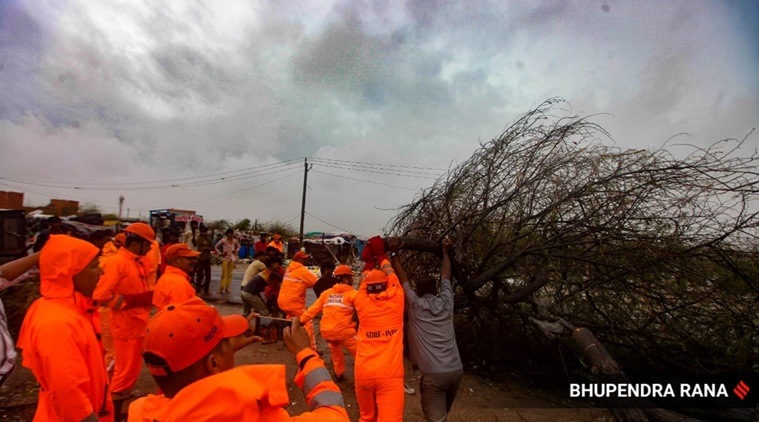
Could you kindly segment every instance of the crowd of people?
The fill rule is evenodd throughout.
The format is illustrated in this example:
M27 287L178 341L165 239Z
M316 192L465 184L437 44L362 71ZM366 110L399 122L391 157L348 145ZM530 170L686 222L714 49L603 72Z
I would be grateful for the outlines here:
M283 364L234 366L234 352L257 341L266 344L277 340L255 336L250 322L257 316L284 317L292 321L282 334L287 348L294 356L299 369L295 379L308 403L309 411L298 416L299 420L348 420L342 393L337 383L346 378L346 351L354 360L355 393L361 421L401 421L404 413L404 335L408 336L411 360L422 374L419 387L423 413L428 421L446 421L464 373L453 330L453 300L450 263L451 241L443 240L440 291L436 278L417 280L413 289L397 253L403 246L395 239L370 238L363 250L364 270L358 275L346 264L322 263L320 279L307 266L314 259L304 251L297 251L286 264L281 236L263 234L253 246L254 259L246 269L241 285L242 315L223 316L203 300L210 287L210 257L217 254L222 260L221 293L229 292L240 243L230 229L215 244L202 224L192 222L186 232L163 237L164 245L158 245L153 228L144 223L134 223L100 247L70 236L51 234L37 253L0 267L0 286L6 286L32 267L39 267L41 297L28 308L16 345L22 352L21 364L30 369L41 386L35 420L68 420L107 421L116 419L114 403L136 396L135 387L142 367L147 367L159 391L133 401L127 410L129 421L180 420L277 420L290 418L285 408L289 403ZM320 356L313 321L321 313L318 335L328 343L334 380ZM17 361L13 346L4 348L0 379L4 381ZM317 300L307 308L305 295L310 287L316 294ZM5 328L0 338L6 346L12 342Z

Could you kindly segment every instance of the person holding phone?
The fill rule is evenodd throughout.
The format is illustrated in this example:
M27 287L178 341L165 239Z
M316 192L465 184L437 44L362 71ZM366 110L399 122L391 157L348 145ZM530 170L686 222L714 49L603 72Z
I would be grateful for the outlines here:
M290 402L287 390L284 365L245 365L234 368L234 352L261 339L254 336L246 336L249 326L248 320L240 315L221 316L215 308L207 305L198 297L182 303L170 305L155 315L149 322L143 349L144 361L163 394L151 395L135 400L129 407L128 422L212 420L256 421L261 420L334 421L349 421L340 389L331 379L321 359L309 346L309 338L297 319L293 319L290 327L284 328L284 340L288 350L295 356L299 368L294 381L302 390L311 411L291 417L285 409Z

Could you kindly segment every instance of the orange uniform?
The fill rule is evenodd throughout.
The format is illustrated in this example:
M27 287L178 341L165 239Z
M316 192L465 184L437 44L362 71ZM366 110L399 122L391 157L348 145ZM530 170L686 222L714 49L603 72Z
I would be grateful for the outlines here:
M337 284L323 293L300 318L302 324L310 321L322 311L323 315L320 324L320 332L322 336L328 343L336 376L341 377L345 371L345 361L342 348L346 349L355 358L357 348L355 322L353 318L355 311L353 303L357 293L350 285L342 284Z
M268 247L272 247L276 248L280 252L284 253L284 243L280 240L273 240L266 246Z
M153 240L151 243L150 251L145 255L141 261L143 265L146 276L146 281L149 289L154 289L157 282L157 277L158 269L162 261L161 256L160 246L157 241Z
M150 306L134 306L125 308L124 295L140 294L148 291L144 265L141 258L123 246L117 253L103 262L102 267L104 272L93 295L94 299L102 306L106 306L112 309L111 322L110 328L114 343L115 355L115 365L112 383L113 392L121 392L131 389L136 382L142 366L141 350L142 342L150 311Z
M296 261L292 261L289 265L285 273L280 289L277 303L279 308L286 314L286 318L299 317L306 311L306 288L312 288L318 279L312 272L302 264ZM313 324L310 322L304 325L311 339L311 347L316 350L313 328Z
M81 271L98 254L98 248L81 240L62 235L52 235L42 250L40 258L40 297L29 308L24 319L19 337L18 347L23 349L23 365L32 371L40 385L39 398L34 421L68 420L79 421L94 413L103 421L110 421L114 419L108 379L101 351L90 319L83 310L84 296L74 291L73 276Z
M119 248L115 245L113 241L109 241L103 246L100 257L102 263L102 260L109 257L113 255L117 252Z
M180 303L190 299L196 296L194 288L189 283L189 275L180 269L176 267L169 265L164 273L159 279L154 290L153 305L160 310L172 303Z
M384 259L381 264L382 269L365 272L354 303L359 318L358 343L355 365L356 394L360 412L360 421L401 421L403 417L404 394L403 381L404 374L403 361L403 335L404 291L388 260ZM386 280L386 289L379 293L369 293L366 286L381 278Z
M98 307L97 310L99 314L100 324L101 341L104 351L104 358L107 370L110 371L113 369L115 355L113 339L110 331L111 309L104 307ZM118 252L119 249L112 240L106 243L101 251L100 258L101 269L103 263L107 259L113 256Z
M182 389L171 400L162 395L152 395L136 400L129 406L128 422L180 421L349 421L339 388L331 379L321 359L317 355L306 360L302 370L297 371L295 382L302 390L311 411L297 416L290 416L284 408L289 404L284 365L246 365L218 373L195 382ZM315 355L313 350L305 349L295 358L301 363L306 356Z

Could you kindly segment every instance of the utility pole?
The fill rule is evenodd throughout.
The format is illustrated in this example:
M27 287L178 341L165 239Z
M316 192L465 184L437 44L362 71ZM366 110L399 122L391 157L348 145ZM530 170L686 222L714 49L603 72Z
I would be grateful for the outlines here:
M307 175L310 168L307 162L307 158L304 158L304 180L303 185L302 206L300 222L299 245L302 250L304 246L303 242L304 234L304 223L305 211L306 199L307 179Z
M119 200L118 217L120 221L122 217L122 212L123 204L125 199L123 195L121 195L119 196Z

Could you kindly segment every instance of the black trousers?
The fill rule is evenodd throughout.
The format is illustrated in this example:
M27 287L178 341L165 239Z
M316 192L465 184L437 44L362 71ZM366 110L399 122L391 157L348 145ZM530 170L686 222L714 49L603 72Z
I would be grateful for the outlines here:
M195 270L196 290L197 293L201 293L201 290L204 294L208 294L209 292L211 277L211 259L205 260L198 260Z

